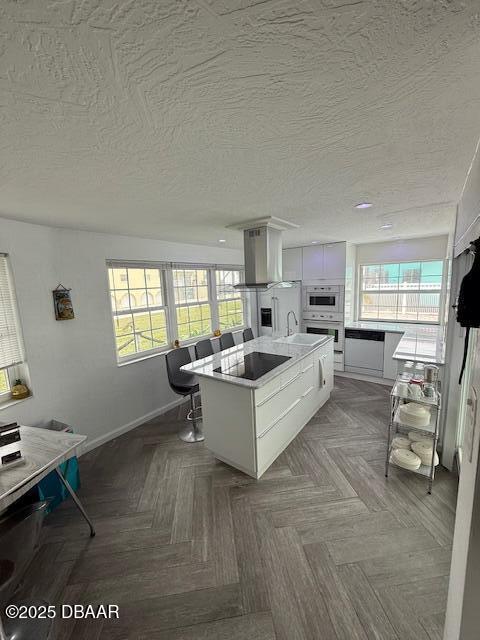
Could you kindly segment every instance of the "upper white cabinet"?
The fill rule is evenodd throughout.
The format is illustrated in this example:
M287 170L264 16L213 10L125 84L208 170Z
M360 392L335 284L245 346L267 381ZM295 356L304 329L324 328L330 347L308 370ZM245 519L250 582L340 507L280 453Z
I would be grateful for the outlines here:
M332 243L323 245L324 251L324 278L329 280L340 279L345 279L346 261L346 242L339 242L337 243Z
M282 253L283 267L283 280L302 280L302 247L298 248L294 248L284 249Z
M324 254L323 245L311 245L313 246L303 247L303 280L309 280L323 277L324 267Z
M320 245L314 245L303 248L303 280L345 280L346 255L346 242L339 242Z

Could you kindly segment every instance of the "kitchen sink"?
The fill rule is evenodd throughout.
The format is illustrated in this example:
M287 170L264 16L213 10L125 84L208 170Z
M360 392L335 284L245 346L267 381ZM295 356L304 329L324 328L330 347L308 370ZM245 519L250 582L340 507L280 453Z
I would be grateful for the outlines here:
M312 334L302 333L295 333L287 337L280 337L273 340L276 342L280 342L284 343L302 345L313 346L320 343L325 339L325 335Z

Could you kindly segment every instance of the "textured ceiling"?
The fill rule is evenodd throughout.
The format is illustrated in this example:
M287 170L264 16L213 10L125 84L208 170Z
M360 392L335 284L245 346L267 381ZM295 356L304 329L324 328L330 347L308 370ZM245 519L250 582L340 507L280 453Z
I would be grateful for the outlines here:
M314 239L363 241L448 232L480 130L480 2L437 0L322 1L278 0L3 0L0 5L0 215L48 224L191 242L214 243L223 236L230 246L241 244L241 234L224 227L245 218L274 215L296 222L301 228L285 233L285 245L307 243ZM362 212L352 209L355 202L371 200L376 206ZM391 232L377 230L383 222L394 222Z

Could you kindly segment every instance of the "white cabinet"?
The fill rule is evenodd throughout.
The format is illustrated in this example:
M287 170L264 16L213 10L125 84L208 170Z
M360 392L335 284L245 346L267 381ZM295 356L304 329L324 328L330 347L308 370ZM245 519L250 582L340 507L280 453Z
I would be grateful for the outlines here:
M325 280L332 281L345 279L346 265L346 242L339 242L320 245L314 245L303 248L303 280Z
M261 477L273 462L318 410L328 399L333 386L333 340L309 353L262 387L255 389L208 377L200 376L203 420L206 447L220 460L256 478Z
M324 278L328 280L344 279L346 270L346 242L340 242L338 243L324 244Z
M384 353L383 378L392 380L396 379L398 366L397 361L392 358L394 352L403 335L402 333L389 333L385 332Z
M302 280L302 247L294 248L284 249L282 253L283 269L283 280L287 281L292 280Z
M324 252L323 245L311 245L313 246L303 247L303 280L308 280L319 279L323 277L324 269Z

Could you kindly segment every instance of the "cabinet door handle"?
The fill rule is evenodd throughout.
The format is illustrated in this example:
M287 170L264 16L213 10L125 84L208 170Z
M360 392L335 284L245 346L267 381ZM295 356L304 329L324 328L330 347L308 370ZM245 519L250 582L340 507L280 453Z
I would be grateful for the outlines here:
M259 439L263 438L266 434L293 410L293 408L302 400L298 397L282 414L275 419L271 425L270 425L260 434L256 437Z
M303 374L300 372L293 377L281 386L279 390L277 391L281 391L283 390L291 384Z
M259 407L263 405L275 396L282 390L280 389L275 389L275 390L263 399L256 404L257 407Z
M312 386L310 386L302 395L301 397L304 398L312 391L313 391L314 387Z
M266 397L256 404L257 408L263 405L275 396L286 388L302 375L302 372L299 372L299 373L292 377L292 378L282 385L277 389L276 389Z
M302 370L302 374L306 373L308 371L313 368L313 364L310 364L310 365L306 367L306 368Z
M326 356L322 356L319 360L319 376L320 388L322 388L326 385L326 381L324 375L324 366L323 362Z

